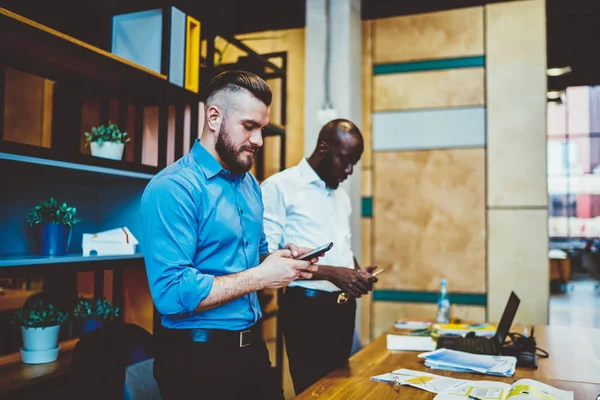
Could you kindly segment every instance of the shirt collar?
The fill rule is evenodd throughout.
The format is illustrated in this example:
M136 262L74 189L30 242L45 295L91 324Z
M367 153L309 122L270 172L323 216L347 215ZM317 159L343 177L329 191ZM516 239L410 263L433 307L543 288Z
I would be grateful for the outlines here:
M300 162L297 167L298 167L301 176L305 179L308 184L315 184L320 187L326 189L329 193L333 189L328 188L325 183L308 162L306 158L302 158Z
M218 161L202 145L199 140L196 140L190 152L195 161L196 161L207 178L207 179L211 179L216 176L219 175L223 176L224 178L233 182L237 182L243 178L246 174L234 175L224 169Z

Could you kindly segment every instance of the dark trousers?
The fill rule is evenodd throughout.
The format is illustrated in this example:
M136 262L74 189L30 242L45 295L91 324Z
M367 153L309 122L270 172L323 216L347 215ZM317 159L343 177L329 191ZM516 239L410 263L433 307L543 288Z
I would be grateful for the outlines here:
M297 396L315 382L330 372L346 363L351 353L354 333L356 305L356 301L353 297L343 304L336 303L337 293L314 297L307 297L301 288L288 288L282 298L279 310L293 384Z
M225 347L211 343L198 343L189 340L162 336L156 340L156 355L154 363L154 375L164 400L179 399L283 399L283 392L275 372L271 368L268 351L264 341L260 340L242 348Z

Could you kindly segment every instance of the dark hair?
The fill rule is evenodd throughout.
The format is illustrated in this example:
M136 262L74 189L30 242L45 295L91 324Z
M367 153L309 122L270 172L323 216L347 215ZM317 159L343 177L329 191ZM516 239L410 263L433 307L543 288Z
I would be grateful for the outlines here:
M245 71L229 70L221 73L214 77L209 84L206 90L206 100L207 102L219 92L225 90L236 92L243 89L247 90L260 100L267 106L270 106L272 99L272 93L269 87L265 81L257 75L250 72Z
M344 132L352 136L360 143L364 146L364 142L362 134L359 129L354 123L349 120L340 118L332 120L325 124L321 129L318 136L318 143L322 141L327 142L340 140L338 135L338 131Z

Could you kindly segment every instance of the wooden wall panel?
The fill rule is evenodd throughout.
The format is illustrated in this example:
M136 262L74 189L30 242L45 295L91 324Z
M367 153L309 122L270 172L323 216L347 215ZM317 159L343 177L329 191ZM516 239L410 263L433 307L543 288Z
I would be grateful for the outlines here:
M489 317L494 320L500 318L512 289L522 299L515 321L528 324L548 324L549 272L548 247L548 213L546 209L540 210L488 210L488 303Z
M372 339L376 338L393 326L396 321L400 319L407 319L431 321L436 321L437 306L435 304L388 302L377 301L373 303L373 313L372 320L373 332ZM463 320L472 321L485 321L485 307L477 306L452 305L452 316Z
M123 321L130 323L137 324L151 333L153 332L153 318L154 308L145 269L129 269L124 271L123 276L124 298L124 308Z
M362 122L361 133L362 131L365 146L361 162L362 168L370 168L372 164L372 100L372 88L373 84L372 63L372 31L373 21L364 21L362 27L362 111Z
M361 218L361 259L360 261L362 269L373 264L372 259L371 245L372 245L372 218ZM359 332L361 340L364 346L371 341L370 330L372 317L371 314L371 304L372 302L371 293L370 294L362 297L360 301L361 313L361 319L359 328Z
M378 75L374 77L373 86L373 111L386 111L420 109L447 107L476 106L485 104L484 75L484 68L462 68L454 69L420 72Z
M374 248L373 261L388 272L380 276L379 289L438 290L440 279L447 278L450 291L483 293L485 288L485 149L457 149L451 150L397 152L376 152L374 158Z
M488 175L488 206L547 206L546 163L546 94L547 87L546 66L546 28L544 0L534 0L498 3L486 6L486 49L487 111Z
M361 172L361 196L364 197L371 197L372 195L372 169L363 169Z
M380 19L374 21L374 63L388 63L428 59L461 57L466 56L480 55L484 54L483 31L483 7L475 7L455 10Z

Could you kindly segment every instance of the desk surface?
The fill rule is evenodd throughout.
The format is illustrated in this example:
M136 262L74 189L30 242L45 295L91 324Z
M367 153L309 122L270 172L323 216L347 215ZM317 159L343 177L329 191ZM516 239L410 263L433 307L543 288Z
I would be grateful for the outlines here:
M20 352L14 353L0 357L0 399L2 393L12 392L21 389L30 385L39 384L64 375L68 372L71 363L73 350L79 339L71 339L60 343L61 348L57 361L50 363L33 365L31 364L23 364Z
M334 371L314 384L295 398L300 399L324 398L331 399L363 399L367 398L380 399L432 399L436 395L419 389L403 386L398 392L387 383L369 381L370 376L382 374L401 368L423 371L440 375L473 380L497 380L510 383L518 379L529 378L544 382L558 388L575 392L575 399L595 399L600 393L600 329L572 327L539 326L535 328L535 335L539 347L549 351L550 358L538 360L538 370L518 369L513 377L504 378L482 375L428 369L417 356L418 352L391 352L386 349L386 334L382 335L351 358L346 365ZM394 328L386 332L399 334L406 332Z

